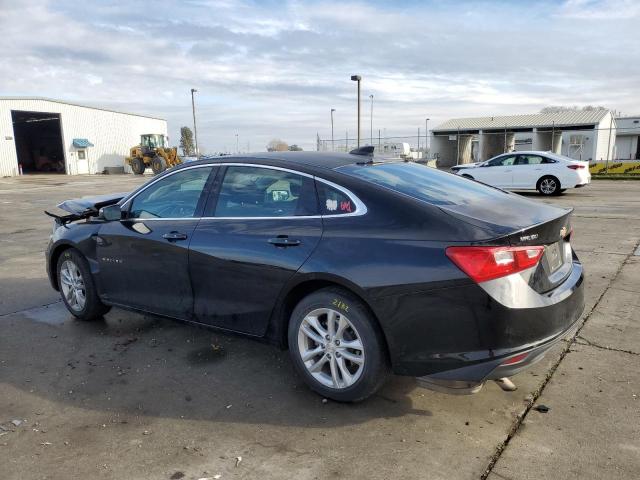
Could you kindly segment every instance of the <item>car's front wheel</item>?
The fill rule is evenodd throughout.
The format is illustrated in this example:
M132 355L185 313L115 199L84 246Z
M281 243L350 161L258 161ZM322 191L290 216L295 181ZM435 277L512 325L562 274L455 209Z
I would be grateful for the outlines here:
M57 268L57 277L61 295L64 303L68 310L76 317L82 320L93 320L101 317L109 311L110 307L103 304L98 297L94 282L87 262L83 255L78 251L71 248L63 252L58 259Z
M362 400L373 394L384 382L388 375L389 368L384 340L376 321L362 302L348 292L338 288L326 288L313 293L301 300L293 311L289 325L288 338L290 353L296 369L311 389L324 396L338 401L353 402Z
M537 185L537 189L540 194L548 196L551 195L558 195L561 190L560 182L556 177L550 176L544 176L538 181Z

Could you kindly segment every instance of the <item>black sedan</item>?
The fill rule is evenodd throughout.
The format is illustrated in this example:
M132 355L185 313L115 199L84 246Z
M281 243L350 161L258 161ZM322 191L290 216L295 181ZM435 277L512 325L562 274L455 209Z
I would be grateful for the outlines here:
M570 210L560 209L414 163L376 162L365 148L350 154L293 152L214 158L187 163L154 178L132 193L68 201L59 205L70 214L57 217L46 255L49 278L71 313L83 321L99 318L113 306L138 310L256 337L289 349L294 366L309 386L322 395L341 401L358 401L376 392L390 373L417 377L420 385L452 392L475 392L487 380L509 377L536 361L575 325L583 309L583 269L571 247Z

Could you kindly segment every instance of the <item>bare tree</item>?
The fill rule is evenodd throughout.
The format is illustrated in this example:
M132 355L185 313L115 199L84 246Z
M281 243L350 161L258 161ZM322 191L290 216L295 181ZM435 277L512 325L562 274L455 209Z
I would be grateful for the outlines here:
M267 147L267 151L287 151L289 147L287 143L279 139L273 139L268 143Z
M593 111L608 110L602 106L594 106L588 105L581 108L577 106L551 106L545 107L540 110L540 113L546 114L553 113L565 112L570 111L580 111L578 110L587 111Z

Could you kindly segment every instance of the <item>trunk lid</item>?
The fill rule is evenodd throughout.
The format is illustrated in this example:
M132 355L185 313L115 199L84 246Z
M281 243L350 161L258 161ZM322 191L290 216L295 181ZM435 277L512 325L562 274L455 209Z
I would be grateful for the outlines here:
M485 205L482 201L473 203L439 207L445 212L485 230L492 238L477 243L485 245L545 246L544 253L536 269L529 279L529 284L535 291L542 293L550 291L567 278L572 270L572 250L570 245L571 231L571 217L572 209L563 209L527 199L515 194L505 196L505 206L496 208L495 202Z

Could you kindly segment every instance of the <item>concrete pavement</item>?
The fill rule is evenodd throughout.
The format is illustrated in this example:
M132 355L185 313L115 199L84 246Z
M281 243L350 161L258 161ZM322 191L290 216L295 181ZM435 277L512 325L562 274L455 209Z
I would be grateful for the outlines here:
M51 223L40 211L69 197L126 190L142 182L136 176L57 177L45 176L0 180L0 426L0 476L7 479L56 478L199 478L220 475L224 478L374 478L533 478L607 478L628 476L638 469L637 390L638 380L637 275L631 255L640 237L640 183L603 181L546 202L575 207L575 246L587 272L587 320L576 345L558 344L542 362L514 378L519 390L507 394L491 383L475 396L457 397L421 390L411 378L395 377L378 395L359 405L324 403L296 378L286 353L254 341L114 308L103 322L84 323L71 320L45 278L42 254ZM534 401L552 407L546 415L529 409Z

